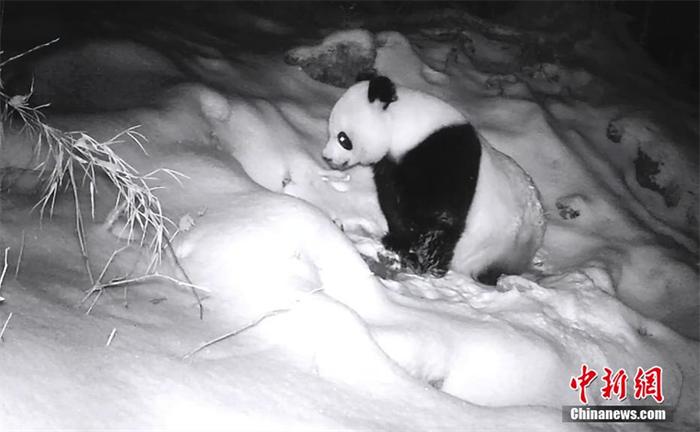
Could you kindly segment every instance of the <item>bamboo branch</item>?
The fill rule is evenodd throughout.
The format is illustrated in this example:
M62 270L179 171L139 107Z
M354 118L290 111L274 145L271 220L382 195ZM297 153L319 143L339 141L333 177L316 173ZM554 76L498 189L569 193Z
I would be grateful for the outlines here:
M0 68L11 62L16 60L29 54L33 52L58 42L61 38L56 38L53 40L45 43L34 47L28 50L7 59L7 60L0 62Z

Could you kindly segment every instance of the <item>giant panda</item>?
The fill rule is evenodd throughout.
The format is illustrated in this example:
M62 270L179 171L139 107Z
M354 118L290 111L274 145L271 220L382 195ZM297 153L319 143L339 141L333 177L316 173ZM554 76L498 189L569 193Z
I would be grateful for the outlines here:
M498 275L520 273L527 269L541 244L545 228L545 220L538 192L531 179L517 163L488 144L458 110L435 96L396 85L388 77L376 76L371 79L357 82L342 95L333 108L328 121L329 139L322 153L323 158L332 169L343 170L359 164L372 166L379 204L387 222L388 231L381 241L387 249L397 254L404 268L416 273L442 277L450 269L493 285Z

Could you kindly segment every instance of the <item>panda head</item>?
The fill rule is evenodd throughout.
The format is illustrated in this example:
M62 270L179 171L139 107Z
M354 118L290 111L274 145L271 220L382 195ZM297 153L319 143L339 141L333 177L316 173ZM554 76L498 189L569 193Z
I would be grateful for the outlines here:
M336 103L329 118L329 139L323 151L323 158L333 169L345 169L359 164L366 165L376 163L388 153L392 138L390 117L388 111L390 105L397 100L395 84L389 78L382 76L376 76L367 81L361 81L350 87Z

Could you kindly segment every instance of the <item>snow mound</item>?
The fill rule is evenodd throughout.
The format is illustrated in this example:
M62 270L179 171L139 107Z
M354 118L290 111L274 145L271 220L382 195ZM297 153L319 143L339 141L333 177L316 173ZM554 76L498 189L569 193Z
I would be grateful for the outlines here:
M575 270L543 278L540 284L518 277L503 278L497 290L481 286L451 271L443 281L399 275L397 280L384 280L386 286L401 295L385 294L351 243L326 216L299 201L266 192L256 192L237 197L233 206L223 205L220 211L211 208L196 227L178 239L177 250L196 280L215 289L219 301L225 301L233 315L250 319L303 297L307 292L322 288L314 297L329 296L357 313L364 324L354 328L363 333L364 344L377 347L410 375L471 403L495 406L537 404L555 407L563 402L576 404L576 396L566 385L582 361L596 367L630 368L634 364L663 365L669 385L677 390L666 395L671 402L680 400L681 367L663 353L664 345L649 339L650 335L672 337L668 331L621 305L614 297L614 278L604 262L593 261ZM349 369L355 360L344 366L336 360L323 363L318 344L299 339L299 330L285 319L270 333L296 349L306 346L316 360L310 367L329 379L359 380ZM376 254L377 238L347 220L347 233L367 255ZM236 142L236 115L222 123L213 122L224 141ZM242 159L244 168L254 176L257 158ZM576 196L563 202L580 206L583 200ZM385 380L378 371L369 373L375 381ZM248 140L249 145L258 147L264 141ZM308 315L325 314L323 305L320 310ZM277 271L267 271L273 261ZM610 315L621 316L617 321L608 319ZM312 337L310 331L303 331L304 338ZM636 346L631 358L628 346ZM517 389L528 388L526 395Z

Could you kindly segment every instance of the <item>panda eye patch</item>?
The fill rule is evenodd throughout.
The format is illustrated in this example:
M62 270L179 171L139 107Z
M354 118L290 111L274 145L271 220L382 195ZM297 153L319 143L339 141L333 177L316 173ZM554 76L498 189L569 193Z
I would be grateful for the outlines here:
M352 142L344 132L340 132L337 136L337 140L340 145L345 149L348 150L352 150L353 147Z

